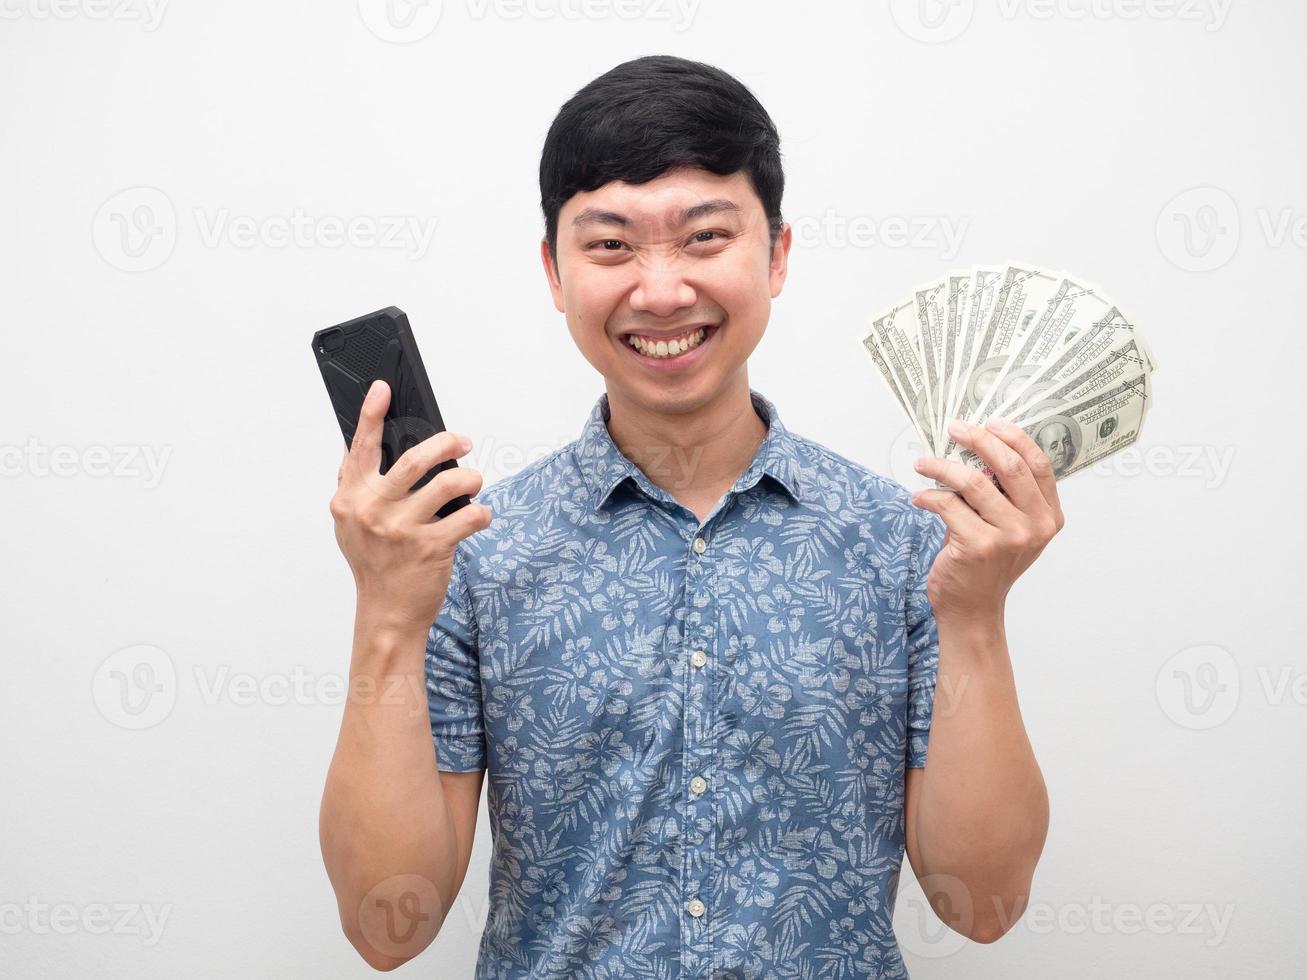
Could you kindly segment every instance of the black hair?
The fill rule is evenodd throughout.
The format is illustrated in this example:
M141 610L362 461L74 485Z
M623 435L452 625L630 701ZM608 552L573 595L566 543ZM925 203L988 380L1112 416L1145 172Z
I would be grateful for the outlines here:
M593 190L615 179L641 185L678 166L698 167L723 176L744 170L763 205L773 248L782 226L781 203L784 182L778 132L766 110L740 81L715 66L666 55L651 55L622 63L587 84L562 106L547 133L540 161L539 179L548 246L556 267L559 211L575 193Z

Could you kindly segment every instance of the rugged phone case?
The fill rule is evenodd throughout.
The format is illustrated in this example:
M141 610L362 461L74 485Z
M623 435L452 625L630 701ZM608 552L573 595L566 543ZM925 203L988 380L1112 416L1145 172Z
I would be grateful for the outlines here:
M393 392L384 423L380 472L384 474L406 449L445 429L424 365L405 314L394 306L316 332L311 343L347 447L351 445L363 400L372 382L379 378L386 381ZM439 472L459 464L453 459L440 462L414 483L413 490L422 487ZM471 502L468 495L458 495L435 512L442 518Z

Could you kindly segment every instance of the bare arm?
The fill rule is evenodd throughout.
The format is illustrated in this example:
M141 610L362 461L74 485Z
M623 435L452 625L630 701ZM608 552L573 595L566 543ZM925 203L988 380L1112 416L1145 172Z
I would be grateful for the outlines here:
M940 631L940 659L926 768L908 768L905 789L905 831L907 856L932 905L950 927L977 942L988 943L1000 937L1019 919L1028 904L1033 875L1047 835L1049 812L1047 792L1022 721L1005 642L1000 634L959 636L944 625Z
M469 864L484 773L438 772L422 675L425 636L400 636L372 626L364 609L358 612L351 691L327 780L320 812L320 839L325 867L336 895L343 932L361 955L374 969L391 970L421 952L435 938L463 882Z
M982 471L951 461L923 457L917 470L953 488L916 493L912 502L941 516L948 532L930 571L927 590L938 628L939 659L926 767L908 770L905 788L905 834L908 857L932 904L951 927L977 941L990 942L1007 932L1028 905L1034 871L1046 839L1050 816L1047 791L1021 718L1005 631L1005 603L1008 590L1065 524L1054 475L1047 456L1024 430L992 417L986 427L952 424L949 434L983 460L1002 487Z
M476 494L482 482L478 471L464 466L444 471L416 492L408 489L432 464L467 452L453 433L441 433L408 450L385 475L379 474L380 432L390 392L382 383L364 403L352 448L346 455L331 506L338 541L356 577L357 601L348 697L322 800L319 829L323 860L336 897L343 931L364 959L377 970L391 970L420 953L436 936L464 880L470 857L484 772L438 773L425 687L425 643L428 630L444 603L458 540L489 525L490 509L474 502L441 519L434 513L458 493Z

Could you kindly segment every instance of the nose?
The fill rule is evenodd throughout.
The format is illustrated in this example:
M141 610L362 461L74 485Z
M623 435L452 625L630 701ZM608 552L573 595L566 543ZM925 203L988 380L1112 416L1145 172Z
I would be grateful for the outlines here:
M632 309L658 317L670 317L680 310L692 307L696 301L696 291L685 279L676 263L649 263L641 269L636 287L629 298Z

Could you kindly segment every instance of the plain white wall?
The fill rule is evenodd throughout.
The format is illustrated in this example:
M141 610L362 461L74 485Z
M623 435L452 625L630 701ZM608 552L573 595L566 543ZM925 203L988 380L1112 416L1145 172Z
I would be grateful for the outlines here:
M913 978L1283 977L1301 966L1304 916L1301 751L1307 707L1300 497L1306 473L1291 437L1300 423L1307 201L1303 6L1284 0L1018 0L842 4L834 10L755 0L444 0L409 9L377 3L0 0L0 275L5 624L0 692L0 974L9 977L363 977L372 973L342 938L317 845L317 807L338 724L353 612L352 583L326 511L342 446L308 343L314 329L393 303L408 310L450 426L471 433L487 485L574 437L603 384L573 347L539 270L538 150L555 110L581 85L626 58L663 51L716 63L751 86L779 125L787 170L786 217L797 226L790 276L750 372L791 428L913 486L911 439L852 336L874 310L949 267L1022 258L1080 273L1133 311L1157 352L1156 401L1138 450L1061 485L1069 526L1013 591L1008 628L1025 718L1052 795L1052 825L1028 916L993 947L953 939L906 884L895 921ZM484 915L490 839L484 812L470 875L443 933L406 975L470 977ZM397 219L403 231L390 243L367 238ZM287 218L303 224L298 242L279 234Z

